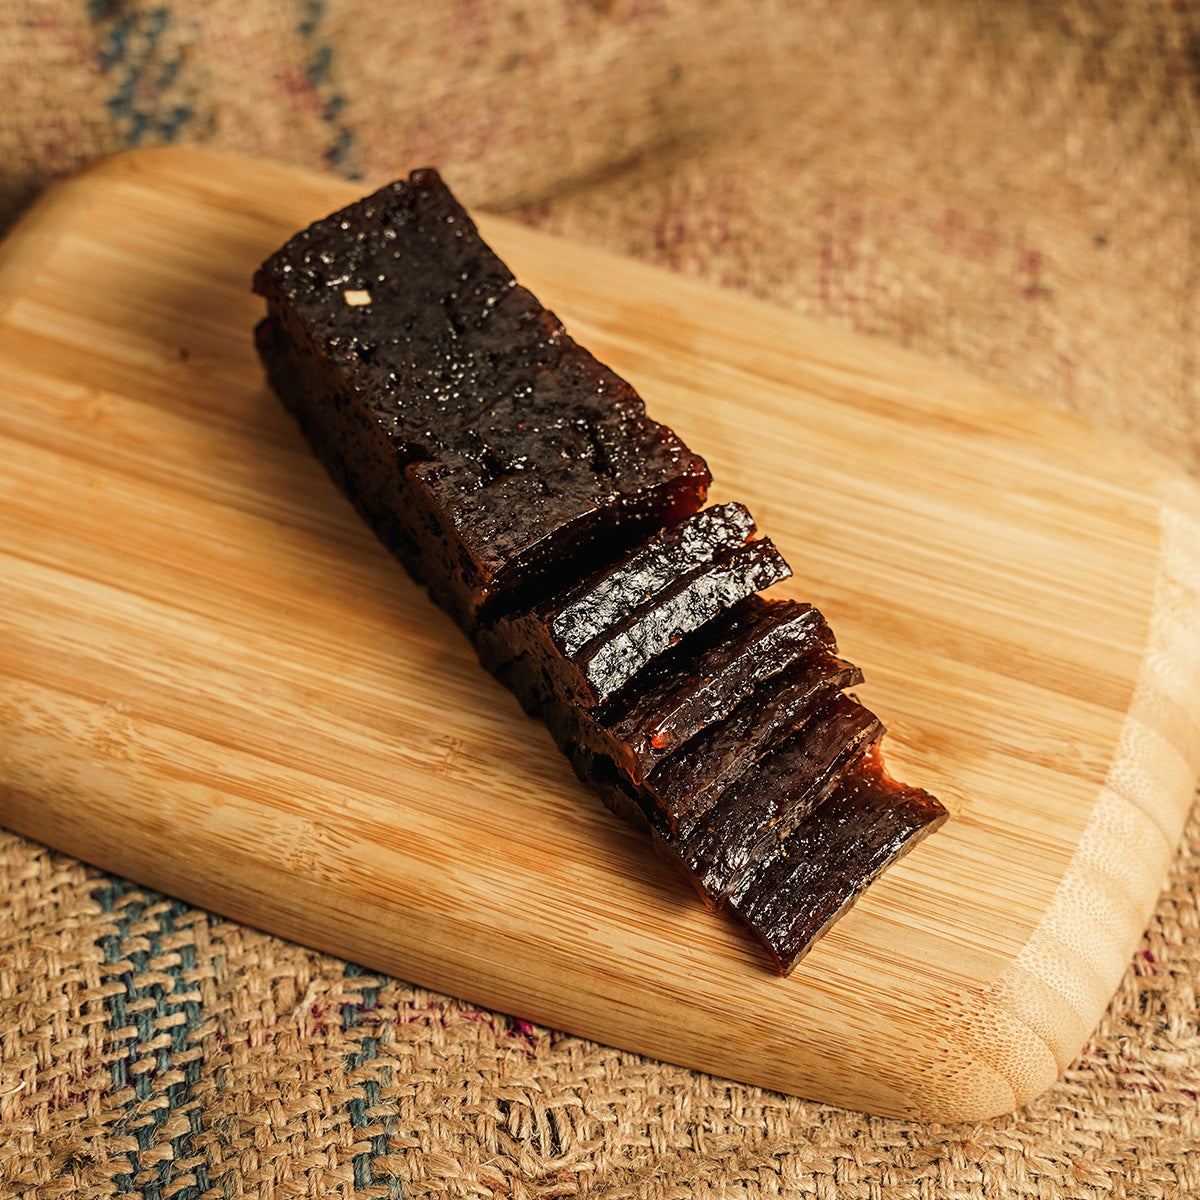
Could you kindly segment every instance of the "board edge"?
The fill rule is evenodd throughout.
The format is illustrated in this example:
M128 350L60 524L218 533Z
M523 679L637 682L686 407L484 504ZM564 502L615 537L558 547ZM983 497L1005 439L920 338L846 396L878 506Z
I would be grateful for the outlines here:
M990 985L967 994L947 992L938 1000L945 1040L971 1061L1012 1088L1012 1105L998 1111L980 1095L947 1094L920 1119L938 1121L982 1120L1026 1107L1054 1085L1079 1055L1096 1030L1133 961L1178 850L1200 778L1200 724L1191 714L1200 711L1200 487L1186 476L1162 478L1158 491L1160 543L1152 612L1132 700L1086 827L1045 913L1014 958Z

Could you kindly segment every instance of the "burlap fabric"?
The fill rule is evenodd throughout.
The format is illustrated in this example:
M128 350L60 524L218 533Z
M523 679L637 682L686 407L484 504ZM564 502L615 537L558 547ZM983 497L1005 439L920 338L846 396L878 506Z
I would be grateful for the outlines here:
M364 186L426 162L438 165L465 199L896 342L1122 428L1200 472L1200 381L1195 362L1200 269L1200 5L1159 0L1007 4L853 0L841 4L662 0L460 0L456 3L255 0L144 4L107 0L10 0L0 15L0 220L6 222L54 176L125 146L188 140L363 177ZM939 1128L860 1116L646 1061L385 979L145 891L10 835L0 835L0 1194L35 1197L458 1196L1176 1197L1200 1194L1200 1034L1197 1029L1199 823L1194 820L1143 942L1100 1028L1061 1083L1023 1112L977 1124Z

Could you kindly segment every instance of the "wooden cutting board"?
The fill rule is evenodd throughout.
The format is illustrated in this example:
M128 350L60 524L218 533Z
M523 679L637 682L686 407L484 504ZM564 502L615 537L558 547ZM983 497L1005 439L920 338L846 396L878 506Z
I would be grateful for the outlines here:
M0 278L0 824L225 915L486 1006L689 1067L878 1113L942 1120L988 1117L1029 1101L1078 1053L1126 968L1177 843L1200 765L1200 500L1195 486L1143 451L967 376L752 301L488 218L483 235L585 344L640 388L651 410L710 460L715 498L745 500L797 570L780 592L818 603L868 679L860 694L887 721L894 773L943 797L952 820L886 876L785 981L735 923L705 911L688 886L577 783L544 734L475 663L464 640L384 553L328 481L262 379L250 341L261 303L248 292L252 268L291 233L359 192L347 182L181 149L125 154L52 191L6 242Z

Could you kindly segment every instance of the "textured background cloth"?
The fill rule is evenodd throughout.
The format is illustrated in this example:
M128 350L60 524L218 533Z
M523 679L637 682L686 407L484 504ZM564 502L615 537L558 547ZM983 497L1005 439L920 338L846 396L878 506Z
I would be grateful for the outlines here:
M354 175L370 185L419 165L438 165L463 199L909 347L1128 431L1200 475L1200 380L1195 357L1200 294L1200 5L1166 0L1063 2L624 0L459 0L455 3L255 0L144 4L107 0L9 0L0 14L0 225L6 225L51 179L126 146L186 141ZM36 1197L514 1196L1171 1197L1200 1194L1199 822L1193 820L1146 935L1100 1028L1058 1085L1022 1112L978 1124L934 1127L862 1116L679 1070L465 1005L230 923L0 832L0 1193Z

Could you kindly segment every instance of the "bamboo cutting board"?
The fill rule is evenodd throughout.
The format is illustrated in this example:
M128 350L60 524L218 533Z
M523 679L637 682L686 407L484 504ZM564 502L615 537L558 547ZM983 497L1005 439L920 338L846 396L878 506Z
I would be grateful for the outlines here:
M292 232L355 196L355 185L250 162L172 149L123 155L54 190L7 241L0 281L0 824L228 916L478 1003L693 1068L874 1112L943 1120L988 1117L1030 1100L1078 1053L1126 967L1179 837L1200 764L1200 500L1195 487L1146 453L989 385L762 305L489 218L482 232L581 341L640 388L651 410L711 462L715 498L745 501L797 570L779 593L816 602L868 679L860 694L886 720L894 773L941 795L952 820L884 878L785 981L734 923L709 913L649 848L578 785L546 736L475 663L464 640L381 550L325 476L262 379L250 341L261 303L248 292L252 268Z

